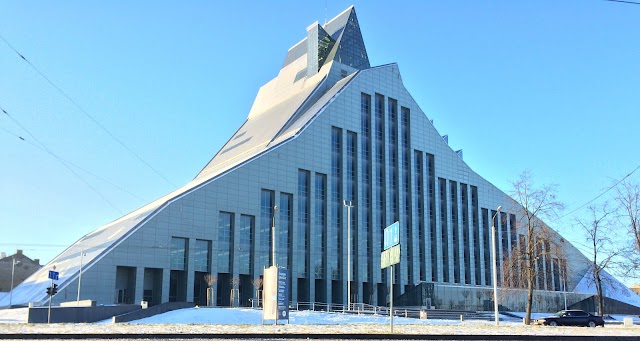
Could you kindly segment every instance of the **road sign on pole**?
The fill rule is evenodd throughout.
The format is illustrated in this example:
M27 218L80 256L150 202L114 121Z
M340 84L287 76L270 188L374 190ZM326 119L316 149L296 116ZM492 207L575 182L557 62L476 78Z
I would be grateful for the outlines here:
M399 232L399 222L396 222L391 225L385 228L384 231L384 236L383 249L386 250L400 243Z
M400 262L400 256L401 252L400 250L400 246L399 244L394 246L389 249L385 250L381 253L381 269L383 269L392 265L397 264Z
M48 276L49 279L54 280L58 280L59 276L59 272L51 270L50 269Z

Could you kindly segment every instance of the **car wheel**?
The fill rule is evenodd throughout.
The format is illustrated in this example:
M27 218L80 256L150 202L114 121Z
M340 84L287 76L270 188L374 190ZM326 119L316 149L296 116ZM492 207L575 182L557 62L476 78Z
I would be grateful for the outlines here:
M548 325L554 327L556 327L558 325L556 321L550 321Z
M596 327L596 325L595 321L589 321L588 324L589 327Z

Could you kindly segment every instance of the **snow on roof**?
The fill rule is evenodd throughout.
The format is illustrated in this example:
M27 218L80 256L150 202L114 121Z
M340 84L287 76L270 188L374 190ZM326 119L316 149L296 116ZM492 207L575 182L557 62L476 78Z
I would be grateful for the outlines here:
M614 277L605 271L603 271L602 274L603 296L638 307L640 307L640 296L639 296ZM596 294L596 288L593 282L593 275L591 270L587 271L582 279L575 288L573 291L579 293Z

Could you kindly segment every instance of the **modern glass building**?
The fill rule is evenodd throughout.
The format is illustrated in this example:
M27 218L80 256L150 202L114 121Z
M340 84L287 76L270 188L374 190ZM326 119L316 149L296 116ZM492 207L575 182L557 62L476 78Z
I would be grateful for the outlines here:
M290 48L277 77L261 87L245 122L194 179L178 190L84 236L14 290L13 303L46 302L47 273L55 265L59 275L59 294L54 297L54 302L75 300L79 281L82 287L81 298L95 300L100 304L184 301L205 304L207 273L215 276L216 305L232 305L231 292L243 306L255 297L264 268L274 263L290 270L291 303L313 302L347 304L348 257L352 264L352 302L385 306L389 300L389 281L394 280L394 296L406 305L453 309L482 309L490 299L492 261L490 233L494 215L497 232L498 285L504 283L503 260L526 239L517 229L520 210L507 195L472 170L456 151L452 150L404 86L398 64L371 66L353 6L322 26L315 22L307 28L306 37ZM551 310L558 304L561 290L571 292L583 282L590 266L586 258L560 236L552 232L537 263L540 275L536 285L537 295L545 299L536 308ZM400 227L401 259L391 280L388 270L380 269L383 229L398 220ZM525 295L505 295L501 305L520 310ZM570 304L589 296L571 293ZM350 215L343 201L353 203ZM562 247L563 258L553 253Z

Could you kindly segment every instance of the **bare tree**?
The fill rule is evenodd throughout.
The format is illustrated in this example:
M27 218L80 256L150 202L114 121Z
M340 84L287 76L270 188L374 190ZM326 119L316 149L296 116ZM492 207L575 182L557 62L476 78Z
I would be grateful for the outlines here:
M519 247L514 249L517 253L511 257L512 268L515 268L514 262L522 268L517 273L518 282L521 282L520 287L524 286L527 290L527 298L524 324L530 324L533 301L533 293L537 278L544 275L540 265L544 256L548 253L551 234L549 228L543 223L542 219L555 217L557 213L564 206L556 199L556 186L546 185L538 188L534 186L530 172L523 172L518 180L513 183L513 191L511 196L515 202L514 209L517 213L518 220L516 229L518 234L522 234L525 238L521 238Z
M217 276L213 275L209 273L204 275L204 280L207 285L207 306L214 306L213 301L214 297L213 293L214 293L213 285L217 282Z
M240 278L238 277L234 277L230 279L230 283L232 288L230 298L231 298L232 306L236 307L239 306L239 292Z
M627 264L621 274L628 278L640 279L640 184L629 180L625 180L616 187L617 192L615 198L619 206L620 211L619 213L620 223L627 228L627 232L631 238L631 244L626 246L624 259Z
M598 314L603 316L604 312L603 287L603 281L606 282L610 279L603 276L602 272L608 267L619 253L619 248L615 249L611 237L615 234L609 219L612 212L607 203L599 207L595 206L589 206L590 217L586 219L577 219L577 223L582 229L589 247L591 255L591 268L589 274L589 281L594 284L596 289L596 296L598 303Z
M261 301L261 292L260 288L262 287L263 279L260 277L256 277L256 278L251 281L251 282L255 289L256 294L255 297L258 301L259 302ZM260 302L259 304L258 302L258 306L260 306Z

